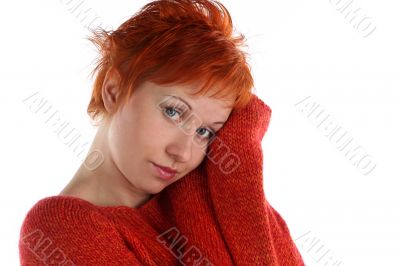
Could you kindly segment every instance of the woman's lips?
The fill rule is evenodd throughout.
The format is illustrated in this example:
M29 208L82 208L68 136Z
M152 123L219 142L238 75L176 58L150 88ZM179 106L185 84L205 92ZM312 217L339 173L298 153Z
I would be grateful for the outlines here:
M165 180L169 180L176 176L177 172L171 169L171 168L160 166L152 162L152 164L154 167L154 168L159 176L161 178Z

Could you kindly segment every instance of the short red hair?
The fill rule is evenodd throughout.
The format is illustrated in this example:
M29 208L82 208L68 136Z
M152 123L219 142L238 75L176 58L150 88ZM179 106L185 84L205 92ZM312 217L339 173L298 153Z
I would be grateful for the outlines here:
M199 82L203 85L194 95L207 92L212 89L217 92L213 97L234 95L235 102L232 109L241 109L250 101L253 84L253 80L250 69L246 61L247 54L238 47L244 43L245 35L232 36L232 21L228 10L219 2L212 0L156 0L145 5L139 12L123 23L114 31L109 31L99 28L91 31L93 35L87 38L98 47L100 55L92 72L91 76L97 73L93 88L91 99L87 109L89 115L94 121L100 115L101 119L107 114L102 97L102 87L106 74L110 68L116 69L121 75L121 93L116 101L119 107L122 100L128 101L133 91L145 81L150 81L160 85L175 84L180 85L193 84Z

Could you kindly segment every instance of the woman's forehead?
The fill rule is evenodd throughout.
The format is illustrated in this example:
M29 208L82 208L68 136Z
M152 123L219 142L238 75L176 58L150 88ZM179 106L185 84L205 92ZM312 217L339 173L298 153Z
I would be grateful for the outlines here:
M191 109L196 110L196 106L203 106L216 107L224 109L230 109L231 105L233 102L233 97L228 97L220 99L212 95L216 92L216 89L213 89L207 92L203 95L191 95L200 89L200 85L196 84L184 85L179 84L167 85L159 85L153 82L147 81L145 85L149 90L148 93L154 93L162 97L170 97L171 100L180 101L192 107Z

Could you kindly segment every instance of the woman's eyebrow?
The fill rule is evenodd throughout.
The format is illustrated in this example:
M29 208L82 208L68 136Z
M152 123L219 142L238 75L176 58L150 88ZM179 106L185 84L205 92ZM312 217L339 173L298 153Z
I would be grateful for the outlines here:
M170 96L179 100L186 104L188 106L189 110L192 110L192 108L189 103L182 98L178 96L172 95L167 95L165 96ZM220 121L219 122L215 122L212 124L223 124L227 121Z
M189 110L192 110L192 108L185 100L178 96L172 95L167 95L165 96L170 96L179 100L186 104L188 106Z

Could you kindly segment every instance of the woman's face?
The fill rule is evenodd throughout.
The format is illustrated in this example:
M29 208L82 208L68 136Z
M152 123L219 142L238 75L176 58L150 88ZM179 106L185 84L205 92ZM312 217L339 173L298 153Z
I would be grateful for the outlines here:
M188 86L161 86L150 82L146 82L135 90L127 104L123 106L115 113L110 121L108 135L108 141L110 156L116 166L134 187L147 193L156 194L172 183L180 179L198 166L205 157L210 138L220 129L228 118L232 110L229 106L233 101L214 99L207 96L191 96L187 93L196 88ZM162 179L153 164L176 169L177 173L172 179Z

